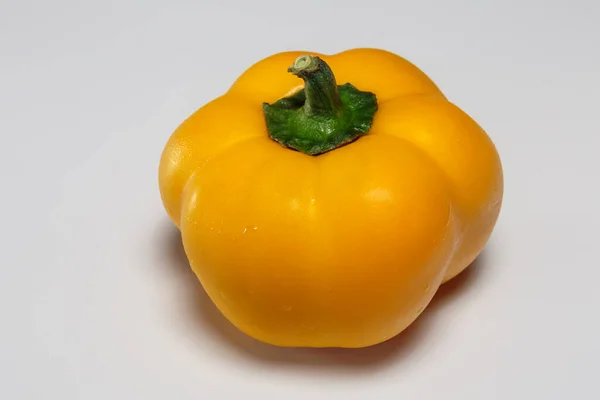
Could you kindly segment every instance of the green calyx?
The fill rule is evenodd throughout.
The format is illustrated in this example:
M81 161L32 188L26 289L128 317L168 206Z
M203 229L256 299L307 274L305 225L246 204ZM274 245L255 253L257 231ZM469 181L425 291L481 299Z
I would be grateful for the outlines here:
M269 136L283 146L314 156L330 151L353 141L369 132L372 125L374 116L378 108L375 94L359 90L350 83L338 85L329 66L319 57L306 55L298 58L287 70L305 81L304 89L291 96L283 98L272 104L264 103L263 107Z

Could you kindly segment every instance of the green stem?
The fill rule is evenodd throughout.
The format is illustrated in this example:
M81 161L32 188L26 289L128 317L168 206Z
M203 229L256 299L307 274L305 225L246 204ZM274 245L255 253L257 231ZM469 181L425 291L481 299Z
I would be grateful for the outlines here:
M370 130L377 107L377 99L373 93L360 91L349 83L338 86L331 68L319 57L306 55L297 58L288 71L304 80L304 89L289 97L283 98L272 104L264 103L263 105L268 133L271 138L286 147L297 150L309 155L317 155L330 151L353 141Z
M304 56L300 56L288 70L290 72L304 80L305 84L304 88L306 99L303 107L303 112L307 115L340 115L342 110L342 103L339 95L335 78L329 66L318 57Z

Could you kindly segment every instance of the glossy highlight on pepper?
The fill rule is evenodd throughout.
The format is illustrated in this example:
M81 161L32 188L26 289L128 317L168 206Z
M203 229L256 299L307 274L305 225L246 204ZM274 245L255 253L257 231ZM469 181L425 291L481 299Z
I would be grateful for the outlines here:
M483 129L459 107L451 103L423 71L398 55L380 49L354 49L331 55L308 52L283 52L263 59L244 72L226 93L197 110L176 129L165 146L159 165L159 188L166 211L180 231L189 264L214 304L233 325L252 337L277 346L358 348L376 344L398 335L424 311L441 284L459 274L480 254L495 226L502 205L503 179L501 162L495 146Z

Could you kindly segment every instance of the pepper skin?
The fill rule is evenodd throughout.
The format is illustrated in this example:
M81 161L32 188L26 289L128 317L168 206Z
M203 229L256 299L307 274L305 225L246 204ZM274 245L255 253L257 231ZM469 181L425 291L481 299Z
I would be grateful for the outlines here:
M304 52L283 52L259 61L240 76L227 93L200 108L178 127L166 144L159 166L159 189L167 213L179 229L190 265L210 298L228 320L247 335L276 346L357 348L373 345L394 337L408 327L424 310L442 283L458 275L479 255L488 240L499 216L503 194L503 176L500 158L492 141L475 121L448 100L422 71L400 56L379 49L353 49L333 55ZM338 84L350 83L359 90L376 95L377 107L369 131L347 143L315 155L286 147L269 136L265 115L275 102L305 90L302 71L310 60L322 60L332 71ZM307 91L314 111L319 100ZM332 96L336 96L335 85L330 87Z

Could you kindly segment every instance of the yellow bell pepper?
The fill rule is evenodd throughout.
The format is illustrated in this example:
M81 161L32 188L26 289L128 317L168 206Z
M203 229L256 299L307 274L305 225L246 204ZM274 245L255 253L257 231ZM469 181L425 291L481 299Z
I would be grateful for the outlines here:
M447 99L425 73L400 56L379 49L355 49L332 55L292 52L276 54L258 62L240 76L227 93L200 108L177 128L166 145L159 165L159 185L164 207L180 232L190 265L213 302L229 321L251 337L278 346L358 348L376 344L398 335L420 315L441 285L464 270L480 254L497 221L503 197L503 176L500 158L492 141L477 123Z

